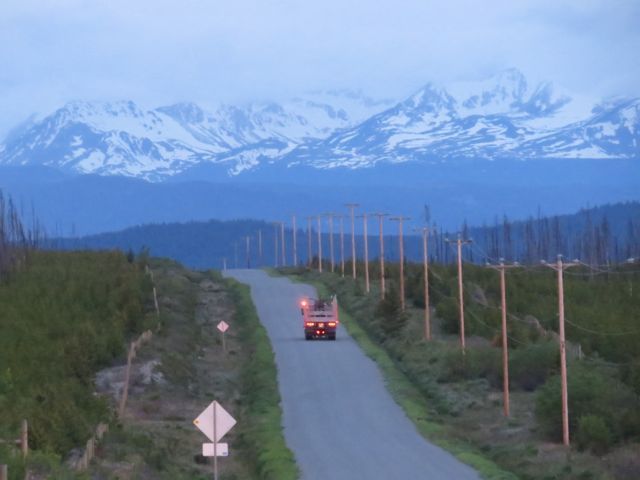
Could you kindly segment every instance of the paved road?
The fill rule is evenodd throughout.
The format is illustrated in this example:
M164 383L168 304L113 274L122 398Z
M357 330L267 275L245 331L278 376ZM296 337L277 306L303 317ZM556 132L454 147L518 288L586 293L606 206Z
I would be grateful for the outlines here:
M304 296L315 297L315 290L310 286L291 283L288 279L270 277L260 270L231 270L226 274L249 286L259 315L268 332L275 354L278 370L278 379L282 400L284 431L287 444L294 453L304 480L396 480L439 479L456 480L479 479L479 475L448 453L424 440L385 388L383 379L377 367L360 349L343 328L339 328L337 341L304 341L298 301Z

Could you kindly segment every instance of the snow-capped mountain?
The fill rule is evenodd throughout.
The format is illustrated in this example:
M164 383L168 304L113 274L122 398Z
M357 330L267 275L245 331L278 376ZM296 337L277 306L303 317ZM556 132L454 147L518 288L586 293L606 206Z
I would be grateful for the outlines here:
M429 83L402 102L375 101L355 91L317 92L282 103L264 102L239 106L223 105L209 111L191 102L144 110L132 102L101 103L71 102L45 118L33 121L8 137L0 147L0 164L18 165L41 164L75 172L131 176L158 181L185 171L196 165L217 164L232 175L277 161L281 165L308 165L319 168L346 167L369 167L379 162L444 161L450 159L627 158L640 159L640 98L618 99L599 103L579 98L547 82L530 87L520 71L511 69L479 82L459 82L446 87Z
M541 84L530 91L524 76L516 70L511 69L483 82L454 84L448 89L430 83L406 100L354 127L337 132L327 138L302 145L286 157L289 161L306 162L323 169L339 166L364 167L382 161L395 162L468 158L488 159L509 158L524 159L547 158L640 158L640 98L626 99L585 108L585 101L574 102L568 94L548 83Z
M201 162L224 162L231 174L238 173L257 164L260 158L274 158L290 151L298 145L314 138L323 138L338 129L353 125L388 106L389 102L373 100L357 92L346 91L318 92L283 103L254 103L242 106L221 105L211 113L192 103L181 103L145 111L132 101L106 103L100 102L71 102L40 121L33 121L8 137L0 149L0 163L12 165L42 164L76 172L131 176L157 180L173 175Z

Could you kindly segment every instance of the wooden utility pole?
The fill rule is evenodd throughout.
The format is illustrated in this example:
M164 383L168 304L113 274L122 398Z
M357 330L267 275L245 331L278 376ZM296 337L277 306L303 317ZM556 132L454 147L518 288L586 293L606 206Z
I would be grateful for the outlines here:
M329 223L329 237L330 259L330 270L333 274L335 270L334 245L334 221L333 221L335 214L333 213L326 213Z
M424 228L416 230L422 232L423 248L423 260L424 282L425 314L424 312L424 339L428 341L432 339L431 331L430 316L429 282L428 277L428 247L429 227L422 227Z
M355 235L354 210L359 204L354 203L345 204L345 206L350 209L351 229L351 247L352 253L351 251L352 261L352 276L355 281L357 276L356 271L356 258Z
M502 257L498 266L495 266L487 264L488 267L499 271L500 275L501 306L502 342L503 383L503 399L504 415L508 418L510 415L509 379L508 358L507 314L506 293L506 285L505 270L509 268L514 268L520 266L516 263L509 265L505 265Z
M368 256L368 236L367 229L368 225L367 214L363 213L362 215L357 218L363 218L363 228L364 250L365 274L365 288L367 293L371 292L370 291L369 271Z
M317 218L317 222L318 230L317 234L318 238L318 255L319 263L318 270L321 274L323 270L322 265L322 243L321 222L322 218L319 214L316 218Z
M276 222L274 222L274 264L276 268L279 266L278 250L278 228L279 224Z
M292 215L292 233L293 239L292 237L293 253L293 266L297 268L297 234L296 219L296 215Z
M544 263L543 264L557 271L558 291L559 327L559 340L561 371L561 386L562 408L563 443L566 447L570 445L568 402L567 369L566 362L565 318L564 305L564 291L563 274L564 270L573 266L579 265L579 262L567 263L563 263L562 259L562 255L558 255L556 265Z
M246 236L246 265L247 269L250 269L251 268L250 259L250 237L248 236Z
M344 244L344 216L342 215L337 216L340 220L340 254L341 272L341 276L344 277L345 273L345 267Z
M312 221L314 217L308 216L307 218L306 216L307 222L307 249L308 259L307 263L310 270L312 267Z
M234 265L235 269L238 269L238 241L234 242Z
M284 222L280 222L281 236L281 250L282 266L286 266L287 264L286 256L285 239L285 227Z
M389 214L383 213L374 213L373 215L377 216L379 221L379 251L380 273L381 295L381 299L385 299L385 276L384 247L383 224L383 218Z
M400 292L400 298L401 310L404 311L405 309L405 301L404 278L404 257L403 234L403 224L404 220L408 220L409 217L398 216L396 217L390 217L390 220L398 221L399 231L399 253L400 257L399 262Z
M463 292L462 261L462 245L470 244L472 240L462 240L459 234L456 242L457 246L458 280L459 303L460 323L460 344L463 355L466 353L465 336L464 309ZM447 243L455 243L447 239Z
M262 267L263 265L263 250L262 235L262 231L260 228L258 231L258 248L259 262L259 266Z

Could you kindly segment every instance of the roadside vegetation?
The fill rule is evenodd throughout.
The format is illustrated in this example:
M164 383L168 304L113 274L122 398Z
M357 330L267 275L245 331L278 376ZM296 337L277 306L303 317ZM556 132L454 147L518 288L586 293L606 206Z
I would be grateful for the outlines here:
M139 373L134 376L133 391L125 414L106 437L99 459L92 468L93 478L192 480L212 478L212 459L201 456L201 445L209 440L193 426L192 421L211 401L217 400L238 422L222 441L229 443L230 457L221 458L218 463L221 480L292 480L297 478L297 468L292 454L286 447L281 427L281 416L274 359L268 338L256 315L247 287L221 277L217 271L193 272L170 260L151 259L150 263L157 288L160 307L160 329L151 342L143 348L135 363L143 371L145 365L155 365L155 381L145 382ZM222 348L221 335L216 326L222 319L231 326L226 334L226 351Z
M0 415L0 438L7 439L17 438L22 419L29 419L29 447L40 453L28 459L54 465L73 448L85 443L97 423L111 419L111 411L105 399L94 396L93 376L97 370L108 365L124 353L125 340L148 326L152 320L146 313L151 287L140 264L120 253L53 252L31 251L24 264L10 272L0 283ZM0 463L10 463L11 478L17 478L24 468L21 461L17 461L6 446L0 452Z
M224 405L239 422L223 439L230 444L230 456L219 460L221 480L259 479L286 480L299 476L294 459L284 442L274 360L269 341L250 300L248 289L213 272L192 272L174 262L118 252L66 252L40 251L34 247L15 252L15 260L3 272L0 286L0 440L18 439L22 419L28 419L30 452L25 463L14 445L0 443L0 464L8 464L10 480L24 479L26 470L37 478L72 479L202 479L212 477L211 459L200 456L202 444L208 441L191 422L214 398ZM128 343L148 328L155 332L150 340L142 345L132 365L129 398L123 417L115 414L121 392ZM107 422L111 428L100 443L90 467L85 473L72 470L67 459L76 458L99 422ZM221 319L230 324L224 353L216 325ZM156 316L153 299L153 286L157 291L161 315Z
M380 355L365 349L381 366L398 400L423 433L460 455L463 444L523 479L640 479L640 464L637 453L640 449L640 327L638 314L640 305L638 264L600 272L578 268L566 272L565 285L569 370L569 405L572 446L568 451L561 444L561 411L557 336L557 299L555 275L550 269L529 267L507 273L511 396L511 417L505 418L502 412L502 379L499 280L496 271L473 265L464 265L467 354L462 356L459 345L459 319L455 267L435 265L430 272L430 302L432 306L434 339L430 342L423 340L424 304L422 265L406 264L407 310L401 311L396 281L399 266L387 265L388 296L381 302L377 282L373 282L370 295L365 293L364 282L339 275L289 269L285 272L337 295L344 313L354 320L346 325L356 332L356 340L379 347L422 395L424 410L405 405L401 397L407 392L383 364ZM489 478L503 478L486 466L478 468ZM371 278L376 279L380 272L372 261Z

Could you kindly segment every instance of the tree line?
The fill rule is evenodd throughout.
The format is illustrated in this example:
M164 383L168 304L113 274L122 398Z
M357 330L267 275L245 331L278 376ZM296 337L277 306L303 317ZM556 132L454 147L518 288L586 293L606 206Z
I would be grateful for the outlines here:
M559 253L570 259L577 258L593 265L620 263L627 259L640 257L640 202L629 202L584 209L577 213L569 215L545 216L540 212L523 221L514 221L505 216L495 219L492 225L470 226L464 221L458 230L448 231L431 222L429 211L414 224L429 225L429 257L434 262L447 264L456 261L456 251L446 240L455 240L458 233L464 238L473 238L473 248L463 249L465 261L481 264L503 258L507 261L534 264L543 259L552 260ZM50 241L51 248L80 249L101 249L116 248L137 251L147 246L154 255L173 258L193 268L221 268L225 262L228 267L257 267L282 265L281 229L279 224L253 220L217 221L211 220L206 222L171 223L139 226L120 231L79 238L57 239ZM405 224L404 254L407 261L420 261L422 257L422 241L419 234ZM385 220L384 233L384 257L392 262L399 259L397 225ZM306 220L298 216L297 233L297 258L299 265L308 263L308 232ZM375 218L369 217L368 258L374 260L379 257L379 240ZM286 265L292 265L293 232L289 227L292 219L285 219L285 235ZM324 217L322 225L322 250L324 259L329 259L330 243L328 220ZM359 233L362 229L362 218L356 222L356 256L363 260L364 237ZM311 223L312 259L318 255L317 221ZM339 223L334 224L334 257L337 262L340 257ZM345 259L350 259L350 226L346 221L344 227Z

